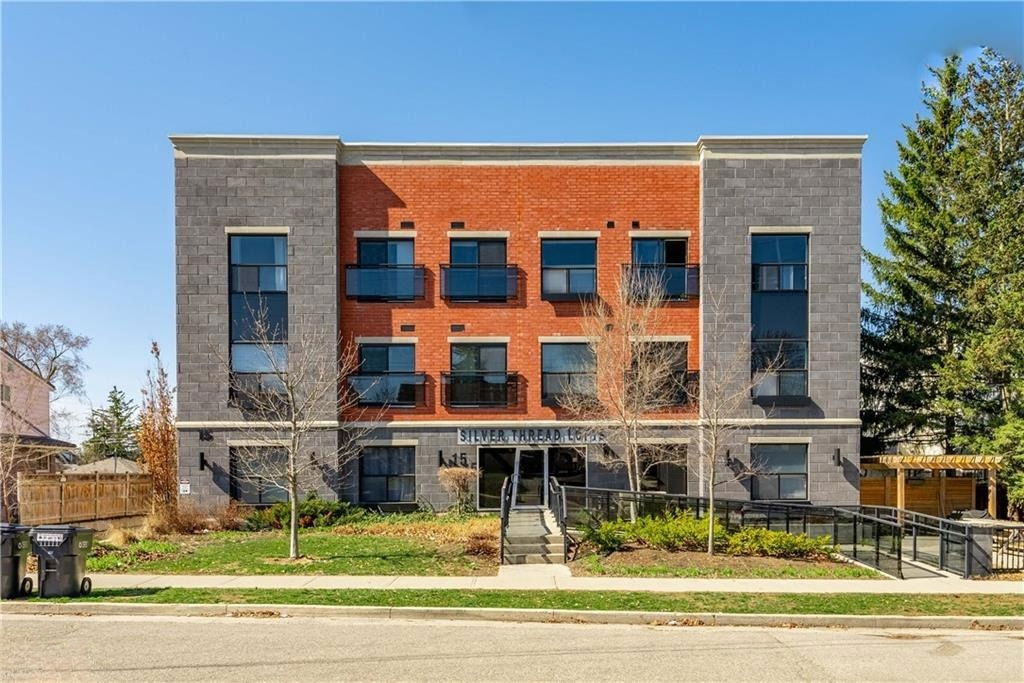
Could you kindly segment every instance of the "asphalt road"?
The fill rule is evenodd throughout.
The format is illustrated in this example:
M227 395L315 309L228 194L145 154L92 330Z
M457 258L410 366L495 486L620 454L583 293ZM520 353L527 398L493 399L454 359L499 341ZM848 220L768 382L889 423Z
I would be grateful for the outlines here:
M821 680L1024 681L1024 636L1017 632L739 628L382 620L347 618L125 617L5 616L0 621L0 677L4 680L324 680L587 680L816 681Z

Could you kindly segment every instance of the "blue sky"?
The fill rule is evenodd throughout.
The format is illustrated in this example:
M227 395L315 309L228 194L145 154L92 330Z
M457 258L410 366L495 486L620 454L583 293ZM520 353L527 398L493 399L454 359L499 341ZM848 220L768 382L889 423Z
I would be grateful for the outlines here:
M87 398L98 405L114 383L137 397L153 338L174 358L174 307L172 153L166 136L173 132L335 134L349 140L495 141L691 141L701 134L865 134L863 244L877 250L881 243L876 200L882 190L882 171L895 165L895 141L920 108L920 83L945 54L991 45L1021 60L1024 13L1022 3L859 4L250 4L12 4L2 4L2 317L31 323L58 322L94 339L88 353Z

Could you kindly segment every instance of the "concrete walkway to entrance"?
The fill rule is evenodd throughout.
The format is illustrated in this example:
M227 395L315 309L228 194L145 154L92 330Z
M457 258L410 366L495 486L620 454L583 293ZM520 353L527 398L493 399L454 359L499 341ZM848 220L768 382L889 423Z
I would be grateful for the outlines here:
M257 576L116 574L92 574L94 589L147 588L179 587L184 588L345 589L465 589L690 592L823 593L1019 594L1024 596L1024 583L1011 581L981 581L942 577L916 580L772 579L634 578L592 577L572 577L568 568L558 565L510 565L501 567L497 576L437 577L413 576L303 576L297 575Z

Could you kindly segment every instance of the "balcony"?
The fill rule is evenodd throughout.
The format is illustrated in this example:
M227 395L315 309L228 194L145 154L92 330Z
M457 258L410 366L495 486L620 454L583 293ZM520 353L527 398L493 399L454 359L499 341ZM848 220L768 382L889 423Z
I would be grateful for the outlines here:
M576 266L572 267L542 267L542 299L549 301L570 301L591 298L596 295L596 266Z
M362 301L388 301L392 302L413 301L424 297L425 268L421 265L371 265L351 264L346 266L346 297Z
M514 373L489 373L456 372L452 373L442 373L443 401L447 407L510 407L516 405L518 396L518 375Z
M679 301L699 297L699 265L637 264L623 264L623 276L630 288L631 296L642 297L657 285L662 291L662 299L670 301Z
M516 298L518 285L518 268L512 264L479 265L475 264L441 264L442 281L441 286L441 294L443 298L457 302L503 302Z
M395 373L379 373L350 375L348 379L350 388L357 396L358 405L409 408L425 406L425 391L426 375L422 373Z
M675 405L696 405L699 399L700 385L700 375L699 371L686 371L680 379Z

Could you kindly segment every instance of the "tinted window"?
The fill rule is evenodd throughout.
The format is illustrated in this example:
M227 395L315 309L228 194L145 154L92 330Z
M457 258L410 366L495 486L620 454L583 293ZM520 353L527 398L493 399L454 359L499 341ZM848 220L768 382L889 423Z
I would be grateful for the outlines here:
M680 265L686 263L686 239L665 239L643 238L632 240L633 264L663 264Z
M232 293L230 299L231 321L231 341L286 340L288 331L287 298L286 294L252 294Z
M247 236L230 236L230 256L232 265L286 265L286 260L287 238L283 236Z
M415 346L410 344L395 345L361 345L359 349L360 357L360 371L365 374L393 372L414 372L415 366Z
M588 372L592 371L594 363L593 353L589 345L581 343L551 343L542 345L542 372Z
M751 315L753 329L752 334L754 339L773 339L777 338L806 339L808 335L807 292L786 292L782 293L754 292L751 297L752 310Z
M415 447L368 447L363 449L360 459L360 499L364 502L415 502Z
M807 249L808 239L806 235L753 235L752 240L752 264L788 263L807 263Z
M596 266L596 240L542 240L542 267L577 266Z
M481 372L502 373L506 372L506 345L487 345L453 344L451 348L451 367L453 372Z
M451 241L451 264L506 264L506 242L502 240L467 240L457 239Z
M358 260L360 265L413 265L413 240L409 239L381 240L358 240Z

